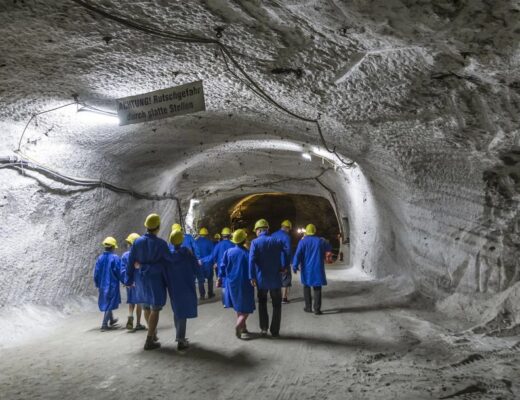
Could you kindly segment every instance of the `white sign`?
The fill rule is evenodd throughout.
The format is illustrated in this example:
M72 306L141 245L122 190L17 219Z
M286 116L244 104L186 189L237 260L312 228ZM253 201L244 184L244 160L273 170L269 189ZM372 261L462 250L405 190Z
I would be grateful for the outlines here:
M120 122L120 125L125 125L149 121L181 115L205 110L205 105L202 80L186 84L172 88L152 92L120 99L117 99L117 110Z

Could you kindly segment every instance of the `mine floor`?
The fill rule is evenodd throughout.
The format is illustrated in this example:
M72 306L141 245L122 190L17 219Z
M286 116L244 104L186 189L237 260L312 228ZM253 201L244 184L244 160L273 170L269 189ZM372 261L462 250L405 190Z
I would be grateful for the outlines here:
M236 399L435 399L520 399L520 338L494 338L465 333L470 326L460 320L451 320L428 308L399 281L343 280L359 278L346 271L330 272L330 281L324 292L322 317L304 313L301 287L298 282L293 289L291 303L283 306L281 338L258 338L245 342L234 337L234 312L223 308L219 300L203 303L199 308L199 319L188 321L188 334L192 347L186 352L177 352L172 325L172 313L169 307L161 313L159 332L162 348L148 353L142 349L146 332L131 333L123 329L100 333L101 312L86 312L64 319L50 334L16 346L2 349L0 360L0 399ZM250 317L248 329L258 333L258 313ZM126 317L126 305L122 304L116 314L124 324Z

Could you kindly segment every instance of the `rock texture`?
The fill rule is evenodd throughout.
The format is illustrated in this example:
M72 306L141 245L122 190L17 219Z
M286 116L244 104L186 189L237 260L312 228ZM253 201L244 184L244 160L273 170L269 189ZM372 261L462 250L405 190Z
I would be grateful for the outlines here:
M437 300L456 293L498 293L512 286L520 277L519 199L520 153L520 7L517 1L343 1L332 0L240 2L221 0L174 2L158 0L126 2L113 0L93 2L106 10L167 31L215 38L215 27L223 27L221 41L227 45L247 72L279 103L304 117L319 118L328 146L355 163L351 168L341 168L337 159L324 150L315 125L295 119L256 97L248 87L229 73L215 45L177 43L128 28L88 11L71 1L3 1L0 17L0 101L1 157L11 155L31 114L69 102L73 92L92 105L111 109L116 98L203 79L208 112L150 123L122 127L78 121L74 106L37 117L27 130L22 152L68 175L99 178L146 192L175 194L180 200L182 213L186 214L192 197L210 205L227 198L265 190L319 195L331 200L340 221L349 218L352 263L375 276L400 275L407 277L422 293ZM8 228L0 232L3 260L0 280L9 290L0 292L0 304L33 301L60 302L69 295L91 293L90 270L100 239L110 232L121 240L129 231L138 230L147 211L160 211L167 224L179 217L175 201L145 201L99 189L87 191L51 182L40 175L1 168L0 213ZM302 159L302 150L314 154L311 163Z

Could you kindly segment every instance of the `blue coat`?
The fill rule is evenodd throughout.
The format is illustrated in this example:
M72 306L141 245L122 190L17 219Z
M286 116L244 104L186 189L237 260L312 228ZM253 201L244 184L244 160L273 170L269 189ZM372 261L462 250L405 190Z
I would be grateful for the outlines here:
M110 251L106 251L101 255L99 256L95 265L94 274L94 283L99 292L98 303L99 309L104 312L117 309L121 302L119 286L121 277L120 272L120 257Z
M135 281L135 269L134 264L136 261L140 263L140 273L142 280L142 299L145 304L162 307L166 304L166 292L165 269L172 261L172 257L167 244L164 240L150 233L146 234L135 240L130 252L126 275L125 284L131 286Z
M193 255L198 259L202 258L201 257L197 246L195 240L191 234L185 233L184 234L184 239L182 244L182 248L183 247L190 249Z
M286 269L286 265L282 265L282 260L288 260L288 255L287 250L283 242L278 239L271 237L265 232L264 232L251 242L249 257L249 279L256 279L258 288L266 290L271 289L277 289L282 287L282 280L281 273ZM285 252L285 256L281 254Z
M290 235L286 232L284 230L280 229L272 234L271 237L278 239L283 242L285 247L285 251L282 254L282 259L281 261L283 266L289 267L290 262L292 261L291 258L292 257L291 252L291 240Z
M235 245L228 239L224 239L221 241L214 247L210 260L212 263L212 265L217 264L218 272L219 277L220 275L220 269L224 254L227 250L234 247Z
M201 236L195 240L199 255L199 259L201 260L202 264L202 270L205 278L210 278L212 269L214 263L209 260L207 256L211 256L214 248L213 242L205 237Z
M173 249L172 256L172 262L165 269L165 279L167 283L168 291L173 312L176 318L180 319L193 318L197 318L197 311L198 301L195 286L195 279L201 278L201 270L195 257L187 248L180 246Z
M134 275L134 279L135 287L126 287L127 297L127 304L139 304L143 303L142 296L143 292L142 287L142 281L141 279L140 270L135 270ZM121 260L121 267L120 274L122 282L124 283L126 273L128 266L128 262L130 251L127 251L122 255Z
M226 287L225 296L227 297L225 305L233 307L236 312L252 314L255 309L254 288L250 282L248 266L249 254L248 250L242 246L237 245L233 248L230 248L225 252L219 269L220 273L219 278L226 279Z
M306 236L300 240L293 261L293 269L295 273L299 267L301 271L301 283L306 286L312 286L314 287L327 285L327 282L325 273L324 260L327 244L326 240L322 238L314 236Z

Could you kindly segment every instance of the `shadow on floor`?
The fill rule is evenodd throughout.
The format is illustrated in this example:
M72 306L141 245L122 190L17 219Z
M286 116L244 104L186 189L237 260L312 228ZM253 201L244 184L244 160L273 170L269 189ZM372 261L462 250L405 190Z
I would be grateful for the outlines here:
M360 306L342 307L327 309L322 311L324 315L336 314L343 313L352 313L365 312L386 310L390 309L405 308L409 309L412 308L412 303L411 305L410 300L405 298L406 299L400 299L396 301L383 304L369 304Z
M192 343L189 349L184 351L178 351L175 346L177 345L170 346L166 345L149 353L151 355L159 353L165 355L174 356L175 360L184 359L184 360L189 359L202 362L219 364L224 365L228 368L249 368L257 365L257 361L252 358L250 354L242 351L235 352L232 354L218 351L201 345L197 343Z

